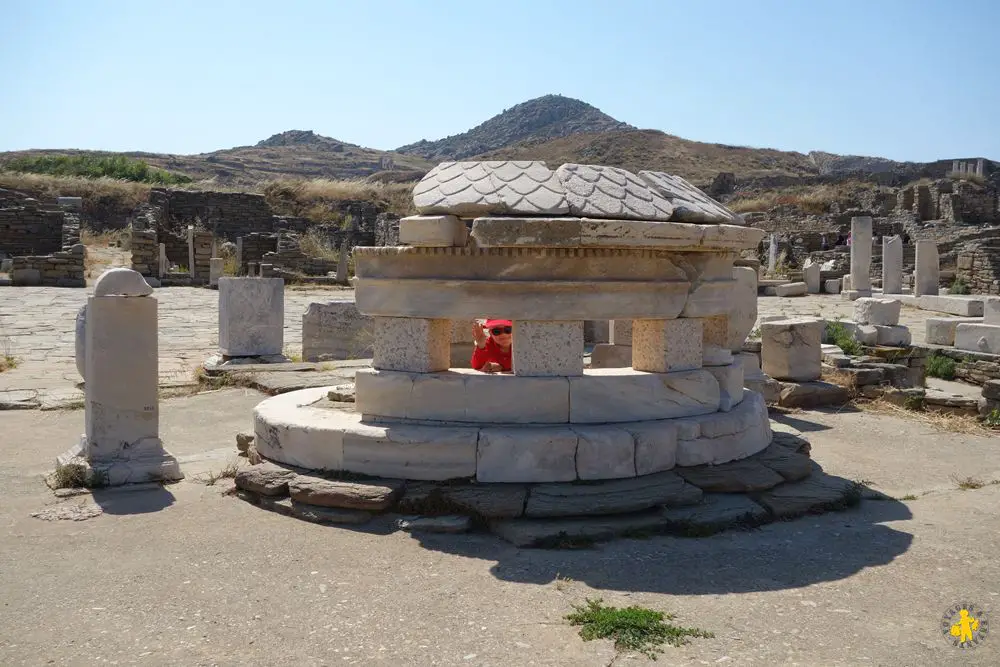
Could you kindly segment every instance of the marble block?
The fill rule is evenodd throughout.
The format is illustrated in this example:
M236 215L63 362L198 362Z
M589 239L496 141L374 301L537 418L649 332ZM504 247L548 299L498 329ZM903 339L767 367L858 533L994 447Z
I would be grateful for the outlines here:
M872 251L872 218L868 216L852 217L851 224L851 257L850 261L852 285L851 289L862 292L871 291L870 270Z
M983 318L928 318L925 322L925 342L929 344L949 346L954 346L955 342L956 327L962 323L980 324L984 323Z
M914 296L931 295L939 295L940 278L939 256L936 242L928 240L916 241L916 252L914 280Z
M442 162L431 170L414 188L413 203L420 214L449 214L467 217L496 213L512 215L557 215L569 213L566 191L554 172L541 161L467 161L463 162Z
M555 427L487 428L480 429L477 454L476 477L479 482L538 482L571 481L577 479L576 458L578 435L569 429Z
M888 326L898 325L902 304L900 301L891 299L882 299L866 297L857 299L854 303L854 321L860 324Z
M807 381L818 379L821 374L821 341L823 334L824 324L822 320L803 318L778 320L762 323L762 348L761 355L763 372L776 380Z
M219 281L219 346L221 354L229 356L261 356L283 354L284 315L284 280L280 278L251 278L221 277Z
M209 285L212 287L216 287L220 278L224 275L224 268L225 260L222 258L210 258L210 264Z
M140 273L131 269L122 267L116 267L105 270L95 282L93 296L110 296L114 295L127 296L147 296L153 293L152 289Z
M574 164L570 163L561 165L555 172L566 193L570 213L574 215L601 218L658 221L670 221L674 206L637 176L621 168L605 166Z
M635 444L632 434L623 428L610 426L573 426L572 430L578 437L576 456L577 477L582 480L616 479L636 476L635 453Z
M758 315L757 295L758 291L758 273L749 267L736 266L732 270L732 274L735 284L733 288L728 316L728 348L735 353L740 351L746 338L754 328Z
M76 367L81 378L86 379L86 366L85 362L86 358L86 327L87 305L85 304L78 310L75 322L75 359Z
M381 370L389 370L427 373L447 370L450 362L450 345L452 321L448 319L429 319L394 317L375 317L373 325L373 368Z
M806 282L793 282L775 286L775 296L782 297L803 296L808 293L808 287Z
M591 368L624 368L631 367L633 350L631 345L596 344L591 353Z
M883 294L898 294L902 292L903 254L903 244L900 235L883 237L882 272L882 288Z
M468 236L468 231L463 221L454 215L441 215L437 216L413 216L402 218L399 222L399 245L434 247L465 247Z
M911 342L911 335L909 330L906 326L892 325L874 325L876 332L876 344L886 346L909 346Z
M676 464L676 456L679 426L670 420L636 424L623 424L622 427L631 433L634 441L635 455L635 471L637 476L645 475L672 469Z
M702 326L709 319L687 318L669 320L635 320L632 332L632 366L635 370L661 373L702 368Z
M745 378L741 360L737 357L729 365L721 366L706 367L705 370L709 371L716 379L720 388L720 411L727 412L740 403L743 399L744 380Z
M1000 326L1000 297L983 297L983 307L984 323L988 325Z
M955 341L955 349L980 352L991 354L1000 354L1000 326L983 324L962 323L956 326Z
M648 373L636 372L631 369L591 369L586 375L568 378L570 389L570 424L599 424L685 417L717 412L719 408L720 392L718 381L705 369L667 373Z
M840 293L841 289L841 279L829 279L824 282L824 293L832 294L836 294Z
M540 377L568 376L583 375L583 321L547 321L515 320L513 330L513 373L517 376Z
M633 338L633 320L610 320L609 329L609 343L622 346L631 346Z
M812 262L808 259L803 269L803 279L807 287L808 294L816 294L821 292L821 264Z
M640 171L638 176L672 205L674 210L671 220L696 223L721 223L743 225L743 219L727 209L681 177L663 172L647 171Z
M302 318L302 361L313 362L331 360L366 358L372 355L372 342L374 337L372 327L373 318L360 313L353 302L337 302L317 303L310 303ZM466 333L466 339L471 338L471 328Z

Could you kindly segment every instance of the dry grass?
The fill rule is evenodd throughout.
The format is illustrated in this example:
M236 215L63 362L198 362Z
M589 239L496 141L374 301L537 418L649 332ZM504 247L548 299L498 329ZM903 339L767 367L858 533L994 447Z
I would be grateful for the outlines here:
M959 415L939 412L916 410L911 410L895 405L882 397L869 401L855 401L854 406L861 410L878 414L916 420L939 431L987 437L996 437L997 431L986 427L973 415Z
M260 188L272 209L279 214L305 217L316 222L340 222L343 216L329 204L335 201L352 200L369 201L384 209L402 216L412 214L412 183L373 183L360 180L298 179L283 179L261 183Z
M301 251L308 256L332 260L337 260L339 257L338 249L332 244L328 236L323 234L320 230L314 228L307 230L307 232L299 237L300 247Z
M60 196L77 196L89 200L107 198L119 201L128 208L133 208L139 204L148 200L148 194L152 185L108 178L89 178L0 171L0 188L10 189L48 198L54 198Z
M86 228L81 228L80 233L80 239L81 243L87 246L106 247L119 247L126 250L130 250L131 235L129 229L109 230L99 232Z
M7 335L0 336L0 372L2 372L16 368L20 361L13 355L13 342Z
M198 477L198 481L202 481L208 486L213 486L219 481L223 479L231 479L235 478L239 470L240 464L239 460L231 460L221 471L217 472L210 471Z
M855 182L809 186L796 186L778 189L764 193L757 193L748 197L737 197L726 203L727 208L739 213L767 211L775 207L784 205L795 206L805 213L814 214L827 213L831 204L849 197L852 191L865 185Z
M985 185L986 181L985 177L973 173L951 172L947 172L946 177L952 180L963 180L978 184L979 185Z

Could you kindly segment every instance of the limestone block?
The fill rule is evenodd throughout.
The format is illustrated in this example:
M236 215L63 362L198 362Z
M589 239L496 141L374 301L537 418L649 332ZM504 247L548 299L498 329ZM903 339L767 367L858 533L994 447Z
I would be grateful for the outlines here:
M955 318L928 318L925 322L925 342L929 344L949 346L953 346L955 342L956 327L960 324L966 323L977 324L985 323L982 318Z
M669 221L673 212L672 204L637 176L621 168L605 166L573 164L562 164L554 173L565 190L570 214L574 215L601 218Z
M911 342L911 335L909 329L905 326L896 325L890 326L874 325L877 333L876 338L877 345L892 346L909 346Z
M475 343L456 343L452 342L450 346L450 368L471 368L471 361L475 347Z
M578 435L576 458L577 477L582 480L615 479L635 476L635 446L632 434L623 428L608 426L573 426L572 430Z
M622 424L621 427L627 430L633 436L635 451L635 474L640 476L672 469L676 464L676 455L679 426L671 420L656 421L632 424Z
M955 295L922 295L917 298L917 304L920 309L952 314L963 317L981 317L984 313L984 303L982 297L974 297Z
M854 321L860 324L887 326L893 326L898 324L902 304L899 300L864 297L857 299L854 303Z
M803 296L808 293L808 285L804 282L794 282L776 286L775 289L776 296L781 297Z
M939 294L940 271L938 250L935 242L928 240L917 240L916 245L916 252L914 286L914 296Z
M983 302L984 323L988 325L1000 326L1000 297L984 297Z
M762 324L762 369L764 373L776 379L783 380L806 381L819 378L821 373L821 341L823 334L824 325L822 320L802 318L771 321Z
M897 294L902 292L903 252L903 246L901 237L897 235L883 237L882 270L882 288L883 294Z
M1000 354L1000 326L981 324L960 324L956 327L955 342L955 348L957 349L994 354Z
M868 216L852 217L851 224L851 273L852 289L857 291L864 292L871 290L870 273L872 250L872 218Z
M716 316L701 318L702 326L702 343L705 348L711 347L729 350L729 327L728 318L725 314Z
M709 464L715 465L745 458L765 449L771 442L772 434L763 395L750 391L738 406L728 413L719 413L701 418L701 431L698 437L691 439L678 439L677 466L691 466Z
M437 373L411 373L360 368L355 374L357 410L366 416L417 420L512 424L560 424L569 421L569 385L567 378L521 377L505 374L490 375L466 369L458 369Z
M744 392L744 375L742 365L738 359L728 365L708 367L704 370L709 371L716 379L720 388L720 411L728 412L743 400Z
M841 289L841 279L829 279L824 282L824 293L832 294L836 294L840 293Z
M538 377L557 377L583 374L583 321L536 321L514 320L513 337L514 342L512 354L513 372L516 376Z
M471 162L442 162L430 171L414 188L413 203L420 214L449 214L466 217L496 213L519 215L561 215L569 212L565 189L554 172L541 161L497 161Z
M683 317L708 317L726 314L730 311L735 281L730 280L715 280L704 282L692 288L687 297L687 301L679 315ZM637 317L653 317L651 313L647 311Z
M625 346L631 346L633 343L633 320L625 320L620 319L616 320L610 320L610 337L609 342L614 345Z
M218 280L223 276L225 260L222 258L214 258L210 258L210 266L209 285L215 288L218 284Z
M591 363L590 367L595 369L608 368L626 368L631 367L633 351L631 345L598 344L594 346L591 355Z
M86 458L91 461L125 460L154 455L162 450L158 436L158 366L157 301L150 297L89 297L87 305L86 340L86 383L85 388Z
M426 373L447 370L450 360L451 321L447 319L429 319L390 317L375 317L373 325L373 367L377 369Z
M251 278L221 277L219 281L219 347L222 354L230 356L260 356L281 354L283 350L284 316L284 280L280 278Z
M638 176L671 203L674 209L672 220L687 222L743 224L743 219L727 209L681 177L662 172L648 171L640 171Z
M465 247L468 236L468 232L463 221L453 215L441 215L437 216L412 216L399 219L399 245L434 247Z
M703 346L702 355L703 362L701 366L705 367L722 366L729 365L733 360L733 353L729 350L721 347L713 346Z
M815 263L808 259L803 269L803 278L807 288L807 293L814 294L820 293L821 289L821 264Z
M841 291L845 291L852 290L852 285L851 278L850 274L845 274L841 279Z
M87 304L84 304L78 311L75 322L75 359L76 367L81 378L86 379L86 368L85 364L86 356L86 328Z
M373 329L373 318L361 314L354 303L333 301L324 303L311 302L302 317L302 361L312 362L345 359L367 358L372 355ZM471 337L471 329L467 329L466 338Z
M570 422L576 424L610 423L677 418L717 412L720 402L720 391L718 383L712 374L704 370L685 371L669 373L644 373L627 369L591 369L585 375L568 378L570 389Z
M702 328L707 319L687 318L670 320L635 320L632 332L632 367L638 371L664 373L702 368Z
M757 298L758 290L758 273L749 267L736 266L732 270L732 275L735 282L732 293L728 315L728 336L729 342L728 349L734 352L740 351L747 336L753 328L756 322L758 314Z
M571 481L577 479L576 464L578 437L574 431L564 427L524 427L518 428L484 427L479 431L476 477L479 482L538 482Z
M580 247L582 219L569 217L551 218L481 217L474 220L471 233L477 247L518 247L527 246L550 247Z
M738 359L743 370L745 378L755 378L762 375L759 356L751 352L739 352Z
M343 433L343 469L362 474L391 478L425 480L441 480L471 477L475 475L478 429L465 427L423 427L414 425L396 424L389 426L359 424Z
M13 268L13 259L9 258L0 259L0 273L10 273Z

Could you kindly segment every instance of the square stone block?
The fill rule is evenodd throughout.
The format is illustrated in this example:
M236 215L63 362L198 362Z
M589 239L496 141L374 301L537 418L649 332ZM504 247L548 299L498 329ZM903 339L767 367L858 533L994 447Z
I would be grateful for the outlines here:
M352 302L329 302L325 303L310 303L302 318L302 361L313 362L332 360L367 358L372 354L373 326L373 318L361 314Z
M677 418L715 412L719 410L720 394L718 383L710 373L704 370L683 371L670 373L642 373L627 369L592 369L582 376L569 378L570 394L570 422L576 424L613 423Z
M632 359L632 345L596 344L592 350L590 367L595 369L602 368L626 368L631 367Z
M224 274L224 268L225 260L222 258L210 258L210 265L209 284L213 287L218 285L218 281Z
M898 324L902 304L899 300L864 297L857 299L854 303L854 321L860 324L887 326L894 326Z
M698 319L694 318L682 318L670 320L635 320L633 329L632 366L635 370L664 373L675 371L696 369L702 367L702 328L704 323L717 318Z
M633 437L627 430L618 427L604 426L585 427L573 425L572 430L578 435L578 441L576 457L577 477L582 480L614 479L635 476L635 449Z
M823 289L824 293L833 294L839 294L841 290L841 279L828 279L824 281Z
M609 326L609 342L614 345L631 346L633 343L633 320L611 320Z
M646 475L671 469L676 465L676 456L679 427L672 419L634 424L625 424L621 426L631 433L634 439L635 455L635 471L638 476Z
M403 424L387 426L361 424L350 429L343 436L344 468L363 474L389 478L428 480L470 478L475 475L478 434L478 428L448 427L430 428Z
M280 278L249 278L221 277L219 281L219 346L221 354L229 356L253 356L276 355L283 353L284 307L284 280Z
M959 324L956 328L955 345L957 349L994 354L1000 354L1000 326L981 324Z
M478 446L476 477L479 482L525 482L572 481L576 479L576 453L578 438L575 432L566 427L480 428Z
M821 373L821 341L825 327L822 320L802 318L778 320L762 323L762 368L764 373L776 379L803 381L818 379Z
M985 323L982 318L963 318L956 317L952 318L928 318L925 322L925 342L929 344L951 346L955 345L955 335L957 326L964 323L979 324Z
M161 448L158 437L158 356L157 301L151 297L106 296L88 298L86 329L86 385L85 390L86 458L91 461L116 460L155 455Z
M399 221L399 243L403 245L432 247L465 247L468 235L468 231L463 221L454 215L441 215L439 216L414 216L403 218Z
M984 297L983 302L984 323L989 325L1000 326L1000 297Z
M821 272L822 268L819 263L808 263L803 269L803 279L807 287L807 293L814 294L820 293L821 283Z
M425 373L447 370L450 362L451 320L392 317L375 317L373 325L373 368L379 369Z
M582 375L583 371L583 321L533 321L515 320L514 324L513 341L513 373L518 376L541 377Z
M887 346L908 346L911 342L911 335L909 329L905 326L888 326L874 325L877 332L876 339L877 344Z
M804 282L794 282L775 286L775 292L776 296L781 297L804 296L808 293L808 285Z

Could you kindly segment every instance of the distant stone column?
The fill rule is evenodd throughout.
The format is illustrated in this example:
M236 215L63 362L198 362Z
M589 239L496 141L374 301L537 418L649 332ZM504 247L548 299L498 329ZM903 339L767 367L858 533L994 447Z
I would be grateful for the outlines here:
M217 287L219 279L223 276L225 259L214 257L210 259L210 268L209 283L210 287Z
M159 246L158 269L158 277L161 278L165 277L169 272L169 262L167 258L166 251L164 243L160 243Z
M938 250L935 242L928 240L916 241L916 254L914 284L914 296L939 294L940 271Z
M776 234L772 233L770 236L770 242L768 260L768 268L767 270L769 275L773 275L776 267L777 255L777 239Z
M872 251L872 218L868 216L852 217L852 237L850 270L852 288L860 296L871 296L870 268Z
M189 260L189 264L188 266L191 279L196 278L195 263L194 231L193 226L188 226L187 231L188 254Z
M952 166L952 170L950 170L954 173L958 172L959 165L959 161L957 160L953 160Z
M984 175L984 160L981 158L976 161L976 175L983 177Z
M884 294L900 294L902 290L903 248L901 236L896 235L883 238L882 271L882 288Z
M236 271L237 275L242 275L244 270L243 253L243 236L237 238L236 245Z

